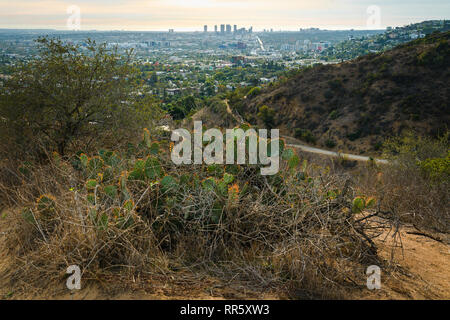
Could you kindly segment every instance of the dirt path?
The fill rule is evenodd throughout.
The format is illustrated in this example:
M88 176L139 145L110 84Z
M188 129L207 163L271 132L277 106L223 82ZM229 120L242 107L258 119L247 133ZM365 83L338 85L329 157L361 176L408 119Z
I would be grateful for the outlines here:
M411 227L403 227L400 232L403 248L395 247L393 245L392 235L385 233L377 242L380 248L380 255L388 261L392 252L395 252L395 267L398 271L390 275L382 276L382 290L369 292L366 298L375 299L450 299L450 245L420 235L410 234L410 232L418 231ZM382 241L384 237L386 241Z
M362 161L366 162L371 160L371 157L342 153L336 152L318 148L312 147L300 142L296 139L292 137L286 136L280 136L288 141L291 141L291 143L287 143L286 146L296 148L301 150L305 152L318 154L328 156L349 159L347 160ZM225 102L227 108L227 112L240 124L244 123L242 117L235 115L232 110L227 99L223 101ZM382 159L373 159L376 163L385 164L389 161Z
M403 248L393 247L392 235L387 232L381 237L376 242L380 250L380 254L385 260L390 260L390 255L394 251L396 257L393 264L393 271L388 274L382 271L381 280L383 287L379 290L371 291L365 288L356 290L347 297L351 299L450 299L450 245L422 236L410 234L414 229L405 227L400 230ZM129 299L146 300L191 299L211 300L234 299L254 299L258 300L271 299L284 299L288 297L272 292L253 292L245 284L233 283L224 283L219 279L210 278L194 279L191 275L181 276L176 279L164 277L158 280L154 279L150 282L145 280L131 281L126 289L122 287L115 288L116 282L112 281L103 282L103 286L108 288L109 295L97 285L89 285L71 296L62 282L56 296L45 293L54 291L42 289L37 293L14 293L9 288L8 280L1 276L11 258L3 245L7 233L3 227L0 236L0 299L54 299L75 300L118 299L125 300Z

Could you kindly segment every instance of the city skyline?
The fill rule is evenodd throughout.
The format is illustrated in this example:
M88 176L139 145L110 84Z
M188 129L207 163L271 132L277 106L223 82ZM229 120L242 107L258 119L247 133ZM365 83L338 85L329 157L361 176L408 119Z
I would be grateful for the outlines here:
M383 29L389 26L400 26L425 20L444 19L450 17L450 2L442 0L416 1L361 0L357 1L341 0L317 0L313 2L294 0L243 0L239 1L211 0L192 0L188 1L176 0L116 0L112 1L100 0L81 0L77 1L55 0L17 0L13 2L0 0L0 28L67 30L67 20L78 13L73 6L80 9L80 30L87 30L166 31L171 28L180 31L203 31L206 24L210 33L214 30L214 26L230 25L234 31L234 25L247 28L253 26L255 31L266 29L293 31L303 28L313 27L332 30L341 29ZM379 18L378 24L369 24L371 17Z

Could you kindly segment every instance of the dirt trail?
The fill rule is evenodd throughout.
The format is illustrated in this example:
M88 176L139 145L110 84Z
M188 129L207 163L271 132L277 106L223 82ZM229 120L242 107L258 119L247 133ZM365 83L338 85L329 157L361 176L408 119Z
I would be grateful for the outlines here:
M393 249L395 253L394 271L388 274L381 272L382 289L371 291L365 288L354 291L347 297L353 299L450 299L450 245L419 235L410 234L414 229L407 227L403 227L400 232L402 239L403 249L393 247L392 235L387 232L381 237L376 242L380 250L380 254L384 259L389 260ZM249 290L245 284L235 283L225 283L218 279L211 278L193 279L191 274L184 277L180 275L179 279L162 278L158 280L146 281L142 279L136 282L130 281L129 287L125 289L122 287L114 288L116 281L109 281L102 284L108 288L109 295L97 285L89 285L73 295L71 295L62 283L56 295L50 295L51 290L43 290L36 293L15 293L10 290L8 280L1 276L10 259L4 246L7 230L0 224L0 299L84 299L88 300L105 299L116 299L125 300L129 299L146 300L191 299L200 299L204 300L215 299L255 299L259 300L268 299L284 299L288 297L272 292L257 292Z
M288 142L290 141L292 143L287 143L286 146L296 148L301 150L305 152L318 154L327 156L343 158L350 160L358 161L362 161L366 162L371 160L371 157L350 154L331 151L323 149L312 147L300 142L296 139L292 137L286 136L280 136ZM239 123L241 124L245 121L239 115L235 115L232 110L227 99L223 101L225 102L227 108L227 112ZM382 159L373 159L376 163L385 164L389 161Z
M386 233L384 235L387 241L382 241L382 236L377 242L380 248L380 254L384 259L389 259L393 250L395 257L397 272L389 276L382 278L382 288L378 291L373 291L368 294L366 298L377 299L450 299L450 247L448 244L431 239L425 236L412 234L410 233L418 231L411 227L403 227L400 232L403 249L399 247L393 247L392 236Z

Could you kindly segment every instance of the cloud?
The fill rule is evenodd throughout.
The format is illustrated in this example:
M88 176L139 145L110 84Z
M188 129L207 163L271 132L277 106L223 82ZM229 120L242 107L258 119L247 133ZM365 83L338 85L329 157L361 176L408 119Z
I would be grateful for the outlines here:
M364 27L367 17L366 7L374 4L382 7L382 25L400 25L428 19L447 18L450 13L450 2L446 0L430 0L426 2L415 0L313 0L155 0L0 0L0 27L18 27L27 28L46 27L64 29L68 15L66 11L70 5L75 4L81 8L82 29L132 29L149 30L173 28L187 28L200 30L204 24L212 25L226 23L258 28L293 29L310 26L321 27Z

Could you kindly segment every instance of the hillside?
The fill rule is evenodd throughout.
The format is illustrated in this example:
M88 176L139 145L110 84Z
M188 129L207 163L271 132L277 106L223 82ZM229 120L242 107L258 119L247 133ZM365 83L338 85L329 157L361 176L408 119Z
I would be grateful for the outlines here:
M282 133L325 147L361 153L372 153L378 150L383 140L391 135L396 135L408 128L427 135L436 135L446 130L450 119L449 114L450 88L448 84L450 73L450 32L431 34L425 38L413 41L383 53L364 56L351 61L335 65L322 65L304 70L286 81L263 89L259 95L246 99L243 106L234 105L249 123L267 124L259 112L262 106L267 105L273 126L281 129Z

